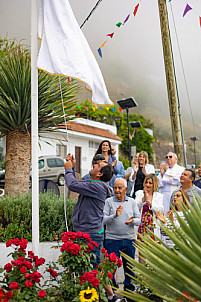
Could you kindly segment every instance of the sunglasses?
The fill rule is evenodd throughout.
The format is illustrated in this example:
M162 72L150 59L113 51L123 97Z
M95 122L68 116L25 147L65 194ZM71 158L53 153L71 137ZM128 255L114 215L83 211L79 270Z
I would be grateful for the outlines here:
M172 158L172 155L168 156L166 156L166 159L171 158Z
M176 198L183 196L180 194L176 194L173 196L178 197Z

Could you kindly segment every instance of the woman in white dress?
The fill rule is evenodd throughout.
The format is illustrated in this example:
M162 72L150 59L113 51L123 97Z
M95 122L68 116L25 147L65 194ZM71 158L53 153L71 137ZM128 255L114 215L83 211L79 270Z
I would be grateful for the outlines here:
M154 222L154 218L156 219L157 218L157 214L158 212L162 213L164 211L163 204L163 196L161 193L157 192L158 188L158 179L156 175L154 174L149 174L145 177L144 184L144 188L143 190L139 190L136 192L136 196L135 200L137 203L139 210L141 213L141 223L138 229L138 239L142 241L143 241L143 236L150 230L150 228L153 233L152 239L154 239L154 235L155 235L160 238L161 238L160 232L160 228L158 224ZM145 263L145 262L139 253L139 262L143 264Z
M144 180L146 175L151 173L155 174L155 170L154 166L148 163L148 155L146 151L141 151L139 154L138 161L138 165L134 164L132 164L133 171L131 173L129 180L133 182L133 184L131 192L131 197L135 198L137 190L143 190L143 186Z

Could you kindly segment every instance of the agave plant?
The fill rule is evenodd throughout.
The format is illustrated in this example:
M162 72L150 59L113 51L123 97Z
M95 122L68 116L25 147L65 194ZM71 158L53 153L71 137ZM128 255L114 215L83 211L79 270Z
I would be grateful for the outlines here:
M169 229L165 226L162 226L163 229L174 243L176 248L175 251L171 249L160 240L155 241L151 240L149 236L146 236L142 239L146 242L136 241L137 248L146 260L147 265L142 265L123 253L122 254L129 262L130 269L134 271L139 281L149 289L157 296L166 301L201 301L201 228L201 199L197 195L193 202L194 207L189 204L189 210L181 206L183 212L185 216L185 220L180 218L175 210L175 214L180 224L180 228L177 228L173 222ZM151 301L147 297L136 293L122 291L118 291L122 294L132 300L139 301Z
M19 193L23 194L27 192L29 187L30 164L31 158L31 62L29 50L20 45L12 44L10 48L6 49L0 44L3 49L0 53L0 132L1 136L6 136L6 151L5 194L11 194L15 195ZM67 119L72 118L73 110L72 108L75 104L75 98L80 86L75 81L66 83L62 77L59 82L59 78L55 76L50 76L40 71L38 75L38 123L39 131L56 131L56 125L64 123L64 116L61 95L59 91L59 83L61 84L65 112Z

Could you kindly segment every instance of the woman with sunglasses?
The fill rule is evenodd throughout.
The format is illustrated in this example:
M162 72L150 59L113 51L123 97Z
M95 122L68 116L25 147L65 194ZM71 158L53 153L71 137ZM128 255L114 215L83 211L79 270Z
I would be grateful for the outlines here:
M189 195L184 191L180 190L179 190L175 193L174 198L174 205L178 215L180 218L185 219L184 213L182 211L181 206L182 206L187 209L188 209L188 203L190 203ZM162 223L167 225L167 226L169 229L172 222L173 222L176 227L179 228L180 226L178 219L174 212L171 210L170 209L167 213L167 219L163 211L163 215L162 216L160 212L157 212L157 217ZM171 240L165 233L161 228L161 234L163 237L164 238L165 236L166 245L170 248L172 249L174 246L175 245Z
M151 237L154 239L154 235L155 235L160 238L161 237L160 232L160 228L158 224L154 223L154 219L152 218L156 218L157 212L163 213L162 212L164 211L163 206L163 196L161 193L157 192L158 188L158 179L156 175L154 174L148 174L145 178L143 186L144 186L144 190L139 190L136 192L136 196L135 200L138 204L139 210L141 213L141 223L138 229L138 239L142 241L143 241L143 236L147 233L149 229L155 234ZM145 261L142 258L140 254L139 255L139 262L144 265Z
M167 213L170 208L170 200L172 192L180 188L180 177L183 172L186 169L183 167L178 165L177 162L177 156L176 154L172 152L168 152L166 156L166 164L162 163L160 166L160 173L158 177L159 179L159 192L163 194L164 198L164 210L165 214Z
M137 190L143 190L143 186L144 180L146 175L151 173L155 174L155 170L154 166L148 163L148 155L146 151L141 151L139 154L138 158L138 162L136 166L135 162L132 166L133 170L129 179L129 180L133 182L133 186L132 187L130 196L134 198L135 198Z

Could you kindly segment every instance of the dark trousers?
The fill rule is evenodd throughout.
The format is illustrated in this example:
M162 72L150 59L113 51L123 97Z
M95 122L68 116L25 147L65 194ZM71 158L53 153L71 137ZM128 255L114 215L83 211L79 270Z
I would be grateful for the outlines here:
M93 234L89 233L90 236L92 241L94 241L98 243L99 245L98 247L94 247L94 248L91 252L92 254L91 265L92 263L94 270L99 263L100 265L101 260L100 259L101 249L103 245L104 237L104 232L100 234L94 233L96 234Z
M113 252L119 257L120 257L120 251L121 251L129 256L134 259L135 255L135 248L133 245L134 242L135 244L135 240L124 239L120 240L106 239L105 242L105 247L107 251L109 254ZM132 291L136 290L135 289L135 287L131 282L133 279L129 276L127 274L134 276L134 273L126 267L128 262L125 258L122 257L124 273L125 275L124 286L124 290L128 289ZM113 285L114 287L118 287L114 276L113 278Z

